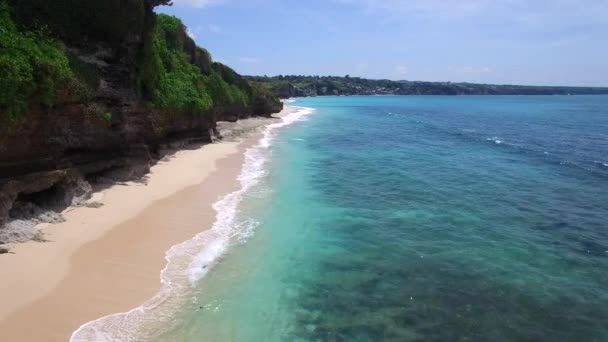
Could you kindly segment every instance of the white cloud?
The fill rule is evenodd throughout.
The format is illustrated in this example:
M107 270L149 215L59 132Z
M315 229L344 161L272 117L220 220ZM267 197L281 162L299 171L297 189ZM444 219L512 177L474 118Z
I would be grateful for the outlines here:
M238 59L241 63L254 64L260 63L260 61L258 58L252 57L242 57Z
M407 67L402 65L399 65L395 67L395 71L397 75L402 76L406 75L408 73L408 69Z
M506 23L533 30L556 30L567 27L575 27L587 25L603 25L608 24L608 1L604 0L457 0L332 0L333 2L360 7L370 13L381 13L389 16L393 19L409 19L420 18L426 21L431 20L449 21L476 18Z
M187 29L186 33L187 33L189 37L195 40L200 36L204 36L206 31L208 31L216 33L220 33L221 29L217 26L209 24L208 26L203 26L199 25L192 29L188 28Z
M367 63L360 63L355 66L355 72L358 74L360 74L368 70L369 66L369 64Z
M223 2L223 0L173 0L174 5L177 6L195 7L200 8L206 7L208 6L217 4Z
M448 69L449 72L460 74L474 74L487 73L491 71L492 70L488 67L484 67L464 66L453 67L455 66L449 66Z
M212 24L208 24L207 29L208 27L208 30L214 33L221 33L222 31L222 30L219 26Z
M223 64L230 64L230 61L227 59L220 57L213 57L213 61L216 62Z
M442 0L333 0L334 2L361 6L370 12L387 11L394 14L423 15L424 16L456 16L460 17L474 14L482 10L484 3L489 2L485 0L452 0L448 1Z
M189 37L194 40L196 40L196 36L194 32L191 29L187 28L186 32Z

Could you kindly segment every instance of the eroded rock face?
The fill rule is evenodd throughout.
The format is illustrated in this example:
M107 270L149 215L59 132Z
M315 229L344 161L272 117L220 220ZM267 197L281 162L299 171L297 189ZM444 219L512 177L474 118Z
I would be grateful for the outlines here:
M195 143L210 143L217 134L216 121L235 121L257 115L267 116L281 108L236 106L230 107L216 107L206 114L151 110L144 105L132 89L125 87L130 76L126 73L122 79L112 69L112 62L96 63L101 79L93 99L86 104L68 94L52 109L38 109L27 112L19 122L9 125L0 125L0 239L7 242L22 241L33 238L36 233L34 227L37 223L57 221L61 218L52 214L74 204L72 200L84 194L78 192L88 180L99 185L141 177L148 173L151 165L161 157L160 150L166 146L177 147ZM111 113L111 117L105 117L99 113ZM125 65L118 65L118 69L124 69ZM93 112L89 111L91 107L98 108Z
M60 210L68 206L76 204L80 201L84 201L91 191L91 187L84 180L78 170L72 169L67 170L56 170L45 172L39 172L13 178L0 185L0 220L3 220L11 214L16 218L26 219L37 214L35 211L37 207L43 207Z
M16 225L57 220L48 211L58 212L67 206L75 204L72 200L82 195L81 191L88 180L98 183L108 183L136 178L145 175L156 158L161 145L177 140L187 143L191 141L210 142L215 122L212 117L194 114L153 111L146 106L143 99L137 94L134 73L136 56L128 56L137 53L137 46L115 49L103 42L95 42L86 47L66 47L67 51L98 78L95 83L88 85L86 97L70 88L63 90L54 108L33 108L16 123L0 123L0 240L22 240L32 234L26 233L21 237L8 236L5 228L8 218L24 221ZM21 228L16 226L10 228L16 232ZM126 45L139 43L126 41ZM29 227L24 226L22 231L28 231Z
M160 146L178 140L185 144L192 142L210 142L215 122L204 116L184 113L156 112L145 108L129 90L121 87L119 83L108 77L102 83L104 88L98 91L94 100L86 104L74 101L67 97L53 109L45 110L39 109L26 113L19 122L9 125L0 125L0 239L7 242L27 240L35 235L32 225L38 222L52 222L57 221L49 211L58 212L73 203L73 199L83 195L80 191L87 180L97 183L108 183L136 178L145 175L157 158ZM104 117L95 113L88 113L86 109L92 105L102 108L104 113L111 113L111 117ZM19 221L9 227L5 226L9 218Z
M234 121L252 116L266 116L281 110L275 100L260 94L252 106L217 106L204 113L191 113L153 108L148 100L141 84L142 60L147 51L146 42L155 21L154 6L168 2L161 0L115 0L101 1L61 0L55 3L44 0L9 2L16 20L26 26L43 22L60 41L76 77L71 83L62 87L52 108L43 108L33 103L18 121L10 123L0 120L0 241L7 236L3 230L9 218L32 222L46 222L60 219L47 211L57 212L86 195L88 183L110 183L144 176L159 157L162 146L183 146L192 143L210 143L217 134L216 122L221 120ZM180 43L188 60L206 75L216 69L234 84L247 85L247 81L231 69L218 63L213 63L208 52L195 44L182 28L171 41Z

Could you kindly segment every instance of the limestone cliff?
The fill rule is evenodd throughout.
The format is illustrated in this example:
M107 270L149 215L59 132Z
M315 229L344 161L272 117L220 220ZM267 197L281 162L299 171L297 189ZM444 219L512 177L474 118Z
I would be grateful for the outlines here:
M244 79L227 66L213 62L208 52L196 46L178 19L153 13L153 7L168 1L154 0L10 0L7 5L0 2L0 17L3 29L0 34L0 69L7 70L7 76L0 80L0 153L0 233L9 216L25 216L21 209L30 205L60 207L69 205L86 191L86 181L109 178L116 180L143 175L158 157L162 145L178 142L212 142L217 121L232 121L252 116L268 116L283 109L281 102L261 85Z

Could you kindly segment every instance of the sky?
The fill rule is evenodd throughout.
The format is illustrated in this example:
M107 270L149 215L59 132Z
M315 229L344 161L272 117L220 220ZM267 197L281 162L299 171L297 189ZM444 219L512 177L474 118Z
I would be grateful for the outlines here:
M245 75L346 75L377 79L466 82L505 84L586 86L608 86L608 0L174 0L174 5L159 7L156 11L177 16L184 22L198 45L207 48L216 60L226 64Z

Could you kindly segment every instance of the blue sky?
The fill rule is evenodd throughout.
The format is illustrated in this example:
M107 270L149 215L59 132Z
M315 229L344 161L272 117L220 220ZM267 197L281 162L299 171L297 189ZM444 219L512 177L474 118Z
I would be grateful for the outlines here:
M608 0L277 0L174 0L173 7L160 7L157 11L174 15L182 19L199 45L208 49L216 59L231 66L243 74L256 75L302 74L309 75L345 75L378 78L436 81L466 81L470 82L551 85L608 86Z

